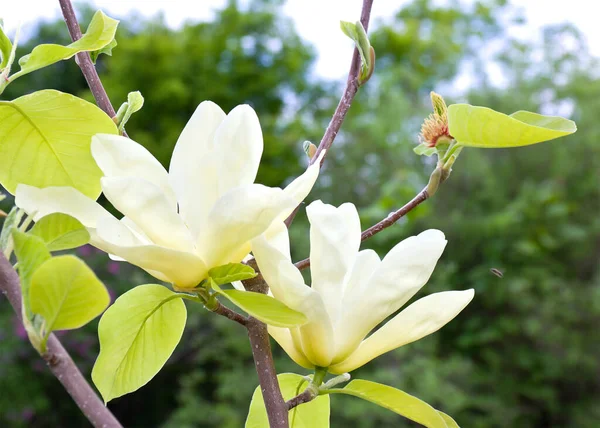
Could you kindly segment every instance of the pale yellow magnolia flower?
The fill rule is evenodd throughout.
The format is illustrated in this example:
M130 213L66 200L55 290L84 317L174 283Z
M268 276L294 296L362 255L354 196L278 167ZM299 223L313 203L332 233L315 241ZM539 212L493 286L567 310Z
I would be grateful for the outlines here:
M97 134L92 141L92 154L104 175L101 181L104 196L125 216L119 221L96 202L70 187L51 187L42 189L20 184L16 191L16 205L33 214L35 220L54 212L66 213L78 219L90 231L92 245L108 253L116 260L125 260L144 269L157 278L172 283L178 288L193 288L207 276L207 271L213 267L240 261L251 251L250 240L268 231L271 226L276 230L282 222L307 195L316 181L319 171L319 161L283 190L254 183L263 150L263 139L258 117L249 105L239 105L227 115L215 104L207 101L200 104L177 141L168 172L143 146L129 139L115 135Z
M264 235L253 240L253 252L261 272L269 285L273 296L292 308L305 314L309 321L301 327L290 329L269 327L270 334L299 365L307 368L328 367L330 372L336 374L352 371L380 355L435 332L455 317L473 298L474 290L439 292L417 300L369 336L370 332L414 296L427 282L447 242L441 231L429 230L400 242L381 260L373 250L359 251L361 230L359 217L354 205L349 203L336 207L317 201L307 207L310 228L311 287L306 285L300 272L290 261L289 241L281 236L275 241Z

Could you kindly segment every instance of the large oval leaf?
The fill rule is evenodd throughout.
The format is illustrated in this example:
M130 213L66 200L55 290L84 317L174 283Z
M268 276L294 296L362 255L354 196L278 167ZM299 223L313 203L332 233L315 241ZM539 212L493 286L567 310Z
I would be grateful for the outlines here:
M550 140L576 132L576 125L573 121L559 117L542 115L525 111L519 111L509 115L504 114L485 107L473 106L466 104L456 104L448 106L449 133L462 145L467 146L489 148L503 148L529 145Z
M330 406L329 396L320 396L309 402L296 407L290 411L289 416L290 428L329 428ZM249 412L246 422L245 428L264 428L269 426L268 419L260 386L255 389L250 405ZM277 376L282 394L285 400L289 400L303 391L309 383L300 375L289 373L285 373Z
M104 112L94 105L72 95L53 90L43 90L18 98L13 101L0 101L0 183L10 192L14 194L17 184L22 183L41 188L51 186L72 186L90 198L96 199L101 192L100 181L102 174L91 155L91 137L97 133L117 134L116 125Z
M411 395L392 387L374 382L363 380L353 380L343 388L338 388L327 390L326 393L337 393L351 395L371 402L394 412L418 423L428 428L449 428L443 416L435 409L423 401Z
M34 273L31 279L30 292L30 305L33 313L41 315L44 319L44 336L47 337L50 332L57 330L75 329L83 326L102 313L110 303L110 299L107 289L94 273L83 261L72 255L53 257L44 262Z
M18 78L33 71L47 66L62 60L69 59L79 52L88 51L94 51L102 49L113 41L119 21L113 19L107 16L101 11L97 11L94 15L89 25L86 33L78 40L67 46L52 44L43 44L35 47L31 53L20 58L19 63L22 69L10 77L8 81L13 81Z
M249 291L231 290L221 290L218 286L214 286L215 290L243 310L255 318L267 324L278 327L289 328L297 327L306 323L307 319L305 315L290 308L278 300L270 296L263 294Z
M171 355L181 338L186 320L186 308L180 296L165 287L155 284L148 284L136 287L118 298L102 317L99 324L100 353L93 368L92 379L106 403L112 399L137 390L151 380L160 370Z
M49 251L60 251L79 247L89 242L90 236L88 231L79 220L69 215L62 213L54 213L43 217L36 222L30 233L39 237L46 243Z

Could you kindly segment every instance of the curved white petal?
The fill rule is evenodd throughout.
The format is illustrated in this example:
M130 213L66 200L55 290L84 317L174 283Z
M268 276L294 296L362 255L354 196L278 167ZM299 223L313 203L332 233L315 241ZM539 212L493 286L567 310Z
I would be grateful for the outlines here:
M100 218L114 218L111 214L100 205L77 190L71 187L48 187L42 189L22 184L18 184L15 195L15 204L22 209L36 221L45 216L54 213L62 213L70 215L80 221L89 230L92 245L96 245L96 231L97 223Z
M171 187L167 172L157 159L143 146L128 138L116 135L108 134L97 134L92 138L91 149L92 155L99 167L107 177L134 177L146 180L154 184L160 188L167 198L173 210L177 209L177 199Z
M140 243L139 239L121 222L113 218L103 218L98 222L97 229L99 240L98 248L115 255L145 270L163 280L167 280L180 288L193 288L206 277L208 269L200 258L191 253L158 246ZM162 275L155 275L156 271Z
M263 235L270 245L275 247L279 251L286 256L287 260L291 260L290 245L288 229L283 220L278 220L276 219L269 227L264 233Z
M462 291L449 291L432 294L416 301L401 312L368 338L362 342L358 348L348 359L330 367L330 372L335 374L349 372L365 364L378 356L404 345L420 339L438 330L459 314L474 297L474 289Z
M360 220L355 206L350 203L343 204L337 208L316 200L307 207L307 213L310 224L311 287L322 296L332 322L336 323L340 315L343 294L347 276L355 261L360 243Z
M248 105L239 105L231 111L217 129L214 138L214 149L217 156L221 174L218 179L219 195L223 195L235 187L252 184L255 180L263 150L263 138L259 120L254 110Z
M218 169L213 149L215 132L226 116L219 106L209 101L204 101L199 105L182 132L174 149L169 168L169 178L179 203L179 212L196 238L208 213L218 196Z
M189 252L194 250L193 240L187 228L178 214L173 210L164 194L159 187L143 179L130 177L102 177L101 183L105 196L118 210L130 219L156 244L177 250Z
M368 289L372 275L376 272L381 262L379 257L376 252L370 249L366 249L359 252L347 283L342 302L342 314L335 326L336 348L336 355L333 362L335 363L344 360L349 354L355 350L363 339L365 335L360 327L363 321L364 314L374 310L371 306L367 299L362 298L369 291ZM369 292L377 293L376 289Z
M297 346L293 339L292 335L289 329L270 326L268 326L268 332L273 338L284 350L292 360L302 367L313 370L314 366L306 357L302 352L301 345Z
M344 337L347 342L344 351L340 353L340 357L351 348L356 347L367 334L387 317L399 309L423 287L429 279L446 245L444 234L438 230L427 230L418 235L406 239L397 244L386 256L372 275L369 281L364 283L362 287L353 287L344 294L343 315L340 321L341 330L339 336Z
M298 328L298 339L296 343L301 342L302 352L312 364L325 367L329 365L333 357L334 350L334 338L332 325L323 301L318 293L305 285L302 275L292 263L288 256L281 252L267 241L264 236L259 236L252 241L253 252L262 275L269 286L273 296L293 309L303 313L307 316L309 322Z
M293 205L293 201L286 196L281 189L268 187L257 184L252 184L245 186L234 188L218 200L208 216L206 228L201 231L197 244L198 252L209 267L213 267L233 262L239 262L250 252L250 240L266 231L276 217L284 210Z

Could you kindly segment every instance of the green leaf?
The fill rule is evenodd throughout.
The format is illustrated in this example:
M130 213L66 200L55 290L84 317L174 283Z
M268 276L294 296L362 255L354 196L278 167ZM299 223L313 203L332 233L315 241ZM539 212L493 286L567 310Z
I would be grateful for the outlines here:
M218 285L230 283L236 281L240 281L250 279L256 277L257 275L253 268L247 265L240 263L232 263L213 268L208 271L209 277Z
M15 205L11 210L6 218L5 218L0 236L0 248L3 252L8 247L12 239L12 233L15 228L17 228L24 214L23 210L19 210Z
M80 221L64 213L54 213L43 217L36 222L30 233L41 238L47 246L49 251L60 251L79 247L89 242L90 236L86 228L82 225Z
M315 398L314 400L296 407L289 412L290 428L328 428L330 416L330 401L328 396L324 395ZM244 428L264 428L269 426L268 419L262 395L261 388L257 387L254 392L250 405L249 412ZM303 391L309 383L303 377L297 374L287 373L277 375L278 380L283 396L286 401L294 397Z
M336 388L323 391L328 394L335 393L351 395L371 402L392 411L424 426L428 428L449 428L441 414L435 409L423 401L402 391L386 385L364 380L353 380L343 388Z
M100 180L102 174L91 154L91 137L97 133L117 134L116 124L101 110L94 105L72 95L53 90L43 90L18 98L13 101L0 101L0 183L13 195L18 184L22 183L41 188L51 186L71 186L94 200L101 194Z
M90 57L92 61L93 64L96 64L97 58L102 54L109 55L107 56L112 56L112 51L118 44L116 39L113 39L110 43L101 49L94 51L90 52Z
M72 255L66 255L48 259L34 272L31 278L30 293L30 304L32 313L42 316L44 320L42 337L47 338L52 331L73 329L80 328L101 314L109 305L110 299L107 289L94 273L83 261Z
M161 369L173 352L181 338L186 320L186 309L180 295L160 285L154 284L145 284L137 287L122 295L103 315L99 324L100 353L92 370L92 378L106 403L112 399L137 390L151 380Z
M35 47L30 54L24 56L19 59L20 71L12 75L9 79L11 82L24 75L62 60L68 59L80 52L89 51L96 51L101 49L108 45L113 41L119 21L113 19L107 16L101 11L97 11L94 15L89 25L86 33L78 40L67 46L52 44L43 44Z
M217 286L213 286L215 290L243 310L255 318L267 324L278 327L290 328L300 326L306 323L307 319L305 315L290 308L278 300L270 296L263 294L249 291L231 290L222 290Z
M413 151L418 155L424 155L429 157L436 153L437 150L436 147L427 147L429 146L422 144L417 145L419 146L414 147Z
M453 418L446 414L440 411L438 411L439 415L443 418L448 428L460 428L459 426Z
M340 27L343 33L354 41L355 45L359 52L361 59L361 69L360 82L362 83L366 82L372 73L374 68L374 59L375 55L366 32L360 20L355 23L340 21Z
M4 32L2 26L0 26L0 70L4 69L8 64L9 59L12 49L12 44L10 40Z
M509 115L504 114L485 107L472 106L467 104L455 104L448 107L449 132L461 145L466 146L489 148L503 148L530 145L550 140L576 132L576 125L573 121L559 117L542 115L525 111L519 111Z
M118 127L119 131L123 131L125 125L133 114L141 109L144 103L144 99L140 91L138 91L128 93L128 100L125 104L125 110L122 115L122 118L118 113L117 117L119 117L119 123Z
M51 255L42 239L38 237L14 229L12 233L15 248L15 252L18 262L18 270L20 278L22 291L23 305L25 310L24 317L31 321L33 317L31 310L30 301L30 286L32 277L36 270L45 262L51 258Z

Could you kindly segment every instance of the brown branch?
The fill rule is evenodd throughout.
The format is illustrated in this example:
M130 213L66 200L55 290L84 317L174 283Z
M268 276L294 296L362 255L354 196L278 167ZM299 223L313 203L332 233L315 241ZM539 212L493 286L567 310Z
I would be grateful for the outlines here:
M384 219L362 232L361 237L361 241L368 239L386 228L391 226L413 209L415 208L430 197L429 193L427 192L427 188L424 188L410 201L398 210L390 214ZM296 268L302 270L310 266L310 258L307 258L296 263L295 264Z
M359 83L360 65L361 60L357 47L354 51L348 76L344 92L337 106L333 116L320 142L316 152L309 163L310 167L318 158L321 152L329 149L332 145L343 123L347 113L350 108L356 94L360 85ZM362 12L360 20L365 30L368 30L373 0L363 0ZM285 221L286 227L290 226L300 206L300 204ZM321 161L321 166L324 164L325 155Z
M97 104L109 117L114 118L116 115L115 111L99 77L99 76L88 52L81 52L76 55L76 62L80 68L93 95ZM74 10L70 0L59 0L61 10L71 38L74 41L78 40L83 36ZM124 130L122 135L127 136Z
M286 404L288 411L302 404L312 401L317 396L311 390L307 389L295 397L294 397L286 402Z
M248 324L249 319L245 317L231 309L223 305L217 301L216 309L212 309L212 312L221 315L246 327Z
M43 357L54 376L58 379L86 417L95 427L112 428L118 428L122 426L94 391L77 367L68 353L54 334L50 334L47 344L47 350ZM21 295L21 289L18 275L4 255L0 253L0 291L6 296L14 310L20 322L22 322Z

